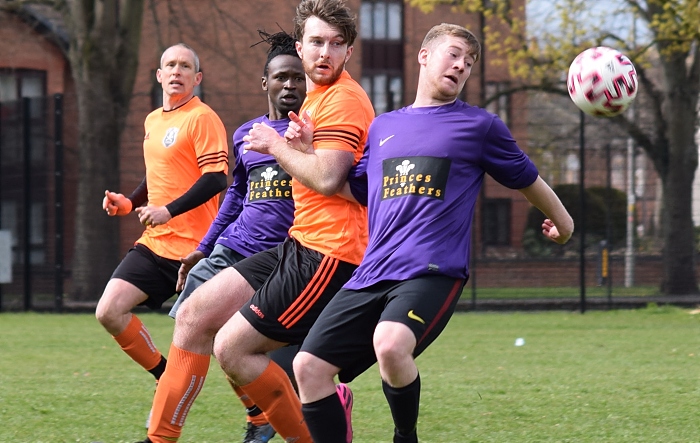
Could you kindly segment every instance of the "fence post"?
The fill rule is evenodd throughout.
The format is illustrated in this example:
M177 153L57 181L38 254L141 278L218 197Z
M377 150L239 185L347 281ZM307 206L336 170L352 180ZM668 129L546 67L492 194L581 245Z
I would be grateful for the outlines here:
M586 293L585 270L585 235L586 231L585 222L586 207L585 194L585 115L583 111L579 111L580 115L580 129L579 133L580 151L579 179L580 181L580 219L577 223L580 230L580 312L585 314L586 308Z
M2 229L2 183L0 180L0 229ZM2 284L0 284L0 312L4 311L3 310L3 305L2 301L3 297L3 293ZM0 119L0 152L2 152L2 119ZM2 156L0 153L0 171L2 171ZM13 259L11 251L9 258L11 264ZM2 109L2 104L0 101L0 112Z
M23 120L22 118L23 138L23 204L24 208L23 233L23 246L24 252L23 256L24 310L28 311L32 308L31 291L31 243L30 239L31 231L31 99L25 96L22 101Z
M63 308L64 274L64 188L63 141L63 94L54 94L54 126L55 170L54 175L55 183L55 311L62 312Z

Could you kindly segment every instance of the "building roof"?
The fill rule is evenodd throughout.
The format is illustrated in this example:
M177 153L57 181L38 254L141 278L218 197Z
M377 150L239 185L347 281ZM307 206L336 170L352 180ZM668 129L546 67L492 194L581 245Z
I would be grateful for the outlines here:
M23 4L19 10L19 16L34 27L39 32L45 35L60 46L63 50L67 50L69 43L69 35L66 28L64 20L60 12L53 7L48 5L36 4Z

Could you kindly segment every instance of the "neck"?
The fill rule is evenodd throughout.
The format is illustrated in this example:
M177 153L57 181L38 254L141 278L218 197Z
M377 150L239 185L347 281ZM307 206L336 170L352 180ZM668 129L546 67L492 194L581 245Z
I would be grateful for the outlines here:
M163 94L163 111L170 111L178 108L185 104L195 96L192 92L191 94L184 96L180 97L176 97L170 96Z
M415 100L412 107L433 107L440 106L452 103L457 99L457 96L450 96L442 95L436 90L428 85L424 80L422 71L420 76Z
M282 115L284 114L276 108L270 103L269 105L268 112L268 119L271 121L279 120L287 117L286 115ZM297 112L295 113L298 113L298 109Z
M417 95L416 99L412 105L414 108L419 107L435 107L450 104L456 102L456 97L444 98L439 98L431 96L423 96Z

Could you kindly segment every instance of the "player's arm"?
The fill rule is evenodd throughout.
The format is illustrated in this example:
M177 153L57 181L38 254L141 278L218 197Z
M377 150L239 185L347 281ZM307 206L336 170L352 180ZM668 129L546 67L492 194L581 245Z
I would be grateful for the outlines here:
M573 233L574 227L574 222L570 215L556 194L539 175L533 184L525 188L519 190L527 199L531 203L543 212L547 218L543 223L542 227L544 235L559 244L563 244L567 242Z
M238 165L233 173L234 177L233 183L229 186L216 216L205 235L202 239L197 249L208 257L212 251L215 244L218 238L223 232L227 228L239 217L242 211L247 185L244 167L242 167L244 176L239 178L237 174Z
M247 144L245 148L258 152L267 153L274 156L281 167L302 184L324 195L330 196L339 192L343 186L354 160L354 154L349 151L330 149L302 149L296 148L272 128L266 125L256 123L244 139Z
M363 156L359 162L351 168L348 174L346 182L338 193L338 195L350 201L366 206L368 201L368 191L366 167L368 156L368 147L366 147Z
M111 216L117 215L121 216L129 214L135 207L138 207L146 203L148 196L146 177L144 177L142 181L128 198L122 194L112 192L108 190L105 191L105 196L103 200L103 209Z
M146 226L155 226L165 224L172 218L189 211L201 205L225 189L227 183L225 172L210 172L204 174L181 196L165 206L148 206L136 208L136 211L139 215L139 221Z

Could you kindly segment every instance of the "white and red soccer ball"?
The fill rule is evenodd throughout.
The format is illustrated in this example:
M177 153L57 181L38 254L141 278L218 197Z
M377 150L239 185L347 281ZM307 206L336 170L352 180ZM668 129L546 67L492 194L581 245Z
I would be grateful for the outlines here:
M612 48L602 46L587 49L579 54L572 63L569 69L567 79L567 85L570 97L579 109L590 115L608 117L613 117L625 111L633 101L636 96L638 88L638 80L634 66L627 56Z

